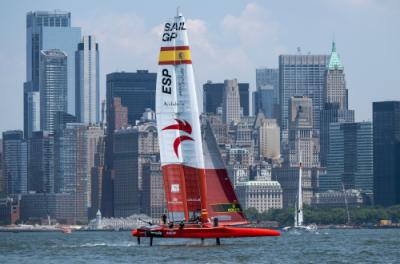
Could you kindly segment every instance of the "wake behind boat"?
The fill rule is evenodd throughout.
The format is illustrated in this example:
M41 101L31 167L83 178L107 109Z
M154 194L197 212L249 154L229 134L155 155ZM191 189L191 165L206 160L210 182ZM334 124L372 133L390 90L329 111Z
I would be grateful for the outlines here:
M175 238L215 238L219 245L221 238L267 236L280 236L279 232L274 230L255 228L238 227L237 225L249 224L242 210L219 152L214 136L208 123L201 134L200 116L198 104L198 96L195 84L190 49L184 17L179 12L172 22L165 23L159 59L159 67L157 77L156 104L156 114L159 139L161 164L164 182L168 216L163 217L163 224L159 226L149 225L132 231L132 235L137 237L140 244L140 237L150 237L150 246L154 237Z

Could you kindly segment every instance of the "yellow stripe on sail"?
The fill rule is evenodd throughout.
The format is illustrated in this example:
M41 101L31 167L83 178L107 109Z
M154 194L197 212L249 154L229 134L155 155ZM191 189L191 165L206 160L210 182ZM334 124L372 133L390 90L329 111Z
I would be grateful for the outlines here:
M159 60L159 64L178 64L191 63L191 57L190 50L188 49L186 50L161 50L160 53Z

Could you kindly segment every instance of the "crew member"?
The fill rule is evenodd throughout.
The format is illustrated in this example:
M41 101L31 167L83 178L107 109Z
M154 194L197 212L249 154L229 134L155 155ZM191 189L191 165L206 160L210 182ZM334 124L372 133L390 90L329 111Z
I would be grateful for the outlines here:
M161 219L163 224L165 225L167 222L167 218L166 214L164 214L162 215L162 219Z

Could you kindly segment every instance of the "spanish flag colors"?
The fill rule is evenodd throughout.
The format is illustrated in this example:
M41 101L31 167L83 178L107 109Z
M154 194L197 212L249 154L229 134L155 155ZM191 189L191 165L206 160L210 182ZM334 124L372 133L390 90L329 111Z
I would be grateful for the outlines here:
M160 52L159 61L159 65L165 65L170 64L174 65L181 64L192 64L191 57L189 46L173 46L171 47L161 47Z

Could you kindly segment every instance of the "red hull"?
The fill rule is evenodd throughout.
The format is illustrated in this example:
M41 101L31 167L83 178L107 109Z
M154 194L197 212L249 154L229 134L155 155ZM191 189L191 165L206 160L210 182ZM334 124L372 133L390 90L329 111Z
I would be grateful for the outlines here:
M153 237L176 238L229 238L248 237L271 236L280 236L280 232L275 230L269 229L238 227L226 227L223 226L219 227L186 227L182 229L178 228L168 228L164 227L150 228L141 228L132 230L132 235L138 237Z

